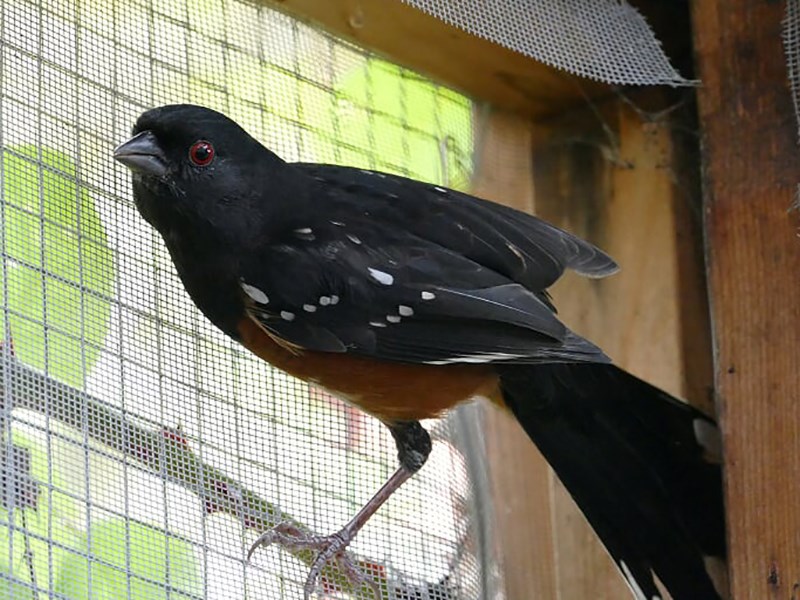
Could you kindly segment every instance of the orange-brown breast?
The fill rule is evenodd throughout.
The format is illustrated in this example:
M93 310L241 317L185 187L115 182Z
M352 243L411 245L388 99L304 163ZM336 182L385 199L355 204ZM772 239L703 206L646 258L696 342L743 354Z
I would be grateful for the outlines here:
M294 376L321 387L383 421L414 420L436 417L446 410L475 396L485 396L497 402L500 398L495 371L489 365L446 365L440 366L386 362L359 356L303 350L269 334L251 318L240 321L238 331L242 344L265 361Z

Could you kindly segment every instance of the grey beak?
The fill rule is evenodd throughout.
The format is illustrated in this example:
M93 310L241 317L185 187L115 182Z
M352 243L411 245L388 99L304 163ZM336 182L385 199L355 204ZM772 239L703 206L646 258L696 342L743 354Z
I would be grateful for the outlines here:
M168 167L166 157L154 134L150 131L143 131L117 147L114 151L113 157L133 171L145 175L156 177L162 177L167 173Z

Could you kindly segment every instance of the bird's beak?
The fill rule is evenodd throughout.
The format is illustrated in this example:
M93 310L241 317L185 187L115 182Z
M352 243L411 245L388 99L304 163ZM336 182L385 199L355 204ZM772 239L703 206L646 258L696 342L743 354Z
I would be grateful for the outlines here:
M143 131L118 146L114 151L113 157L136 173L157 177L162 177L167 173L168 167L166 157L154 134L150 131Z

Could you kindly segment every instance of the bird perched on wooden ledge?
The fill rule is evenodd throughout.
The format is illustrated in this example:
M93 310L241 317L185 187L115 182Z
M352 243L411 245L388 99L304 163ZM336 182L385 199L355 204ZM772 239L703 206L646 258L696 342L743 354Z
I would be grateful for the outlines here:
M561 479L623 573L637 600L661 598L657 578L676 600L720 599L704 564L709 558L726 556L718 431L712 419L610 363L603 351L559 322L547 290L568 268L590 277L604 277L618 270L614 261L596 247L531 215L445 188L379 172L330 165L286 163L221 113L188 104L151 109L139 117L130 140L117 147L113 156L132 170L134 199L142 216L160 232L186 289L201 311L222 331L277 368L319 386L381 420L396 440L400 465L394 475L342 530L326 538L305 539L289 526L266 532L253 547L270 542L319 549L305 587L306 599L313 593L319 574L328 560L346 561L345 549L359 530L397 488L423 466L431 449L430 437L419 423L477 395L485 397L514 415Z

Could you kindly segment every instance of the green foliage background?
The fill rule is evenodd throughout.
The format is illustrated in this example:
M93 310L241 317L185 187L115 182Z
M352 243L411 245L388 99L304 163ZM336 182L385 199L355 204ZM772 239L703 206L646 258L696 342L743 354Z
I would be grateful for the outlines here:
M28 146L7 148L2 157L4 188L3 228L8 297L7 307L10 332L5 332L6 322L0 320L0 334L4 340L9 333L15 344L15 353L22 362L47 372L50 376L76 386L82 386L84 375L94 365L105 338L113 291L114 273L112 257L105 230L89 192L77 185L75 166L71 158L58 150ZM5 283L0 269L0 290Z

